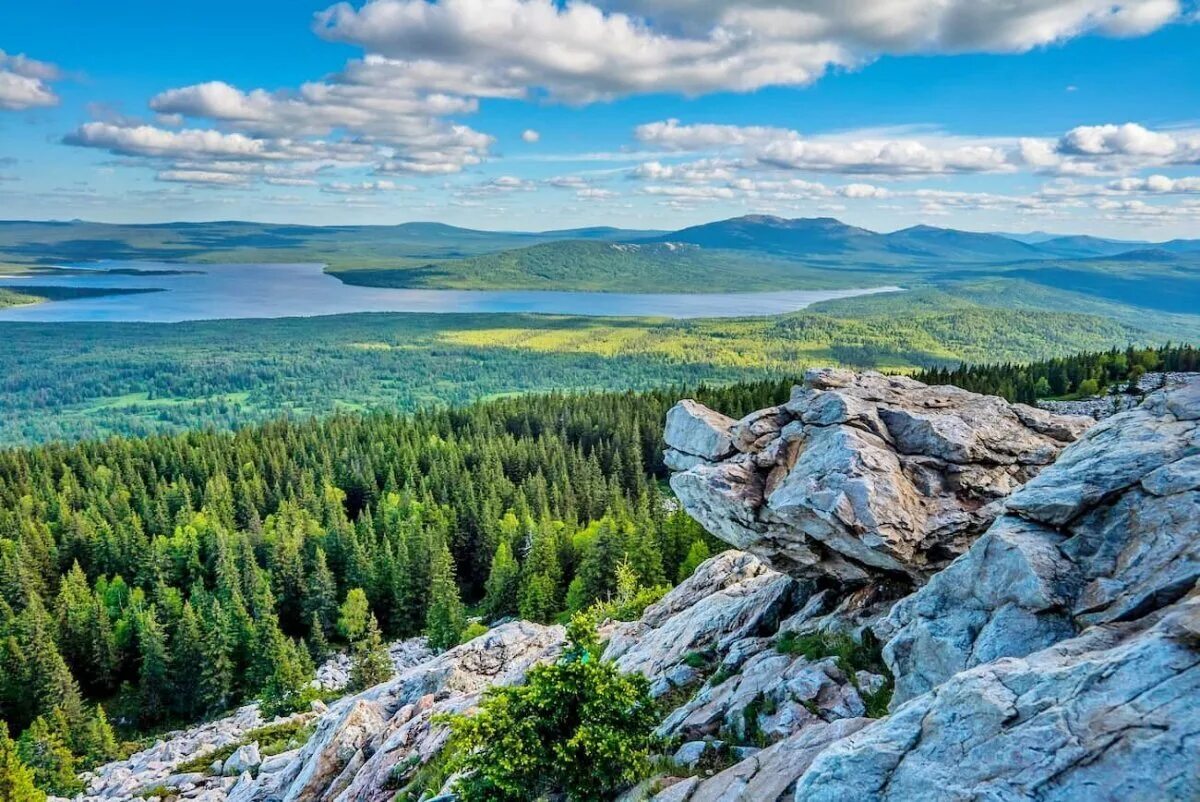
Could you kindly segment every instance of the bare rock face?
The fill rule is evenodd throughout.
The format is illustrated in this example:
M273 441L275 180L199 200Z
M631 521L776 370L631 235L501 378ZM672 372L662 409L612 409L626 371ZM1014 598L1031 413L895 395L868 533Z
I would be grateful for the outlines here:
M1058 461L1008 498L1006 513L965 554L916 593L896 605L879 633L891 637L883 654L896 675L896 704L932 689L958 671L1009 656L1021 657L1070 637L1089 626L1132 620L1146 615L1183 596L1200 578L1200 381L1151 395L1140 408L1104 420L1062 453Z
M764 559L771 567L797 577L821 577L859 585L882 577L901 577L917 585L964 551L1001 511L998 502L1037 474L1094 421L1059 415L950 387L931 387L907 378L827 369L811 371L786 405L763 410L733 423L691 401L681 402L667 417L668 464L680 470L670 480L685 509L717 536Z
M744 552L728 551L709 559L699 566L692 576L646 610L640 620L619 625L607 634L609 643L603 658L613 660L625 672L637 671L648 677L660 693L669 689L673 678L681 675L685 683L699 678L679 670L689 655L708 651L725 653L733 643L754 635L774 633L783 609L796 589L796 581L769 568L758 558Z
M820 754L830 746L860 730L872 721L864 718L849 718L829 723L820 723L806 728L792 736L766 748L709 779L689 778L672 785L653 798L653 802L770 802L792 799L792 790L797 780Z
M769 643L741 662L725 661L721 670L731 674L719 682L704 687L689 701L672 712L659 728L659 735L693 739L728 733L744 743L761 737L772 741L788 737L796 732L827 721L864 716L866 709L855 682L842 671L833 657L814 661L777 652Z
M1123 802L1138 799L1195 799L1200 793L1200 719L1194 703L1200 696L1200 589L1182 601L1135 622L1099 625L1074 638L1028 656L995 661L955 675L939 686L901 706L889 716L835 744L817 756L797 783L794 798L806 802L839 802L846 799L959 801L964 799Z

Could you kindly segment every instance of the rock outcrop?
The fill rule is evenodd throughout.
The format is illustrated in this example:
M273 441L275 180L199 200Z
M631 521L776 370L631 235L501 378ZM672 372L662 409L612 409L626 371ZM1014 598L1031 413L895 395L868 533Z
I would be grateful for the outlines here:
M828 369L811 371L786 405L762 410L735 423L691 401L682 402L669 413L666 433L667 463L679 470L670 480L685 509L717 536L762 558L774 568L797 577L823 577L844 585L863 584L883 577L918 585L961 553L1000 513L998 502L1048 464L1092 423L1091 419L1063 416L950 387L931 387L907 378Z
M1099 423L1003 503L1003 514L958 558L873 627L887 642L883 653L896 677L891 715L873 722L852 718L806 724L777 744L708 779L687 779L667 787L656 800L947 800L1107 800L1200 798L1200 621L1200 379L1150 396L1140 407ZM803 753L797 769L770 763L771 750L818 740L813 754ZM822 728L854 727L847 736L822 741ZM820 606L818 593L801 610Z

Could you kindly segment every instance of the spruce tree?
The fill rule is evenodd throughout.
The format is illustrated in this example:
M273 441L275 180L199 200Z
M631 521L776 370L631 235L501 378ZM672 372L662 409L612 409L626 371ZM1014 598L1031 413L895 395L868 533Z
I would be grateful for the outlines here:
M329 568L325 551L318 546L313 557L311 567L306 575L303 596L303 607L307 622L311 624L314 619L318 622L322 631L322 638L332 628L337 609L337 593L336 582L332 572Z
M205 715L214 715L229 708L233 700L235 666L233 658L234 651L230 629L231 625L219 601L214 601L203 626L203 644L205 657L201 663L196 692L198 709Z
M83 706L76 683L54 642L52 623L39 597L33 594L29 604L19 618L17 625L20 632L20 646L25 659L25 670L23 674L28 681L23 690L32 704L33 716L48 714L58 706L76 720Z
M31 769L37 786L58 796L71 796L83 787L75 775L75 760L70 749L61 736L50 724L46 717L38 716L17 741L17 752L22 762Z
M119 744L102 706L96 705L92 710L76 739L77 753L84 769L108 762L117 758L119 754Z
M4 802L45 802L47 795L36 787L33 772L21 759L16 744L9 736L6 722L0 719L0 799Z
M354 644L351 671L351 686L357 690L368 688L385 681L392 676L393 666L387 649L383 642L380 630L374 616L371 615L361 638Z
M465 615L454 573L454 567L448 547L443 543L435 549L430 571L429 603L426 621L426 634L430 647L436 650L444 650L457 645L466 626Z
M512 550L507 542L500 542L491 563L491 567L485 587L486 594L484 602L484 607L490 617L494 619L513 614L517 609L517 598L520 582L520 566L513 556Z
M308 651L315 663L321 663L329 656L330 648L325 633L325 629L318 615L314 613L311 618L309 635L307 642Z
M162 721L169 711L172 690L165 636L152 607L140 616L138 627L138 647L140 662L138 675L139 721L144 727Z

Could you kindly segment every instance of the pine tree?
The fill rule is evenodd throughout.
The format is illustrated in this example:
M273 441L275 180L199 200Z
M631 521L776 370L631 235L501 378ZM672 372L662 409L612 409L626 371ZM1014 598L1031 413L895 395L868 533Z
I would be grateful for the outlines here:
M500 618L515 613L517 609L517 595L520 583L520 566L513 556L512 550L507 542L501 541L492 560L491 567L485 587L486 594L484 602L484 607L491 618Z
M325 633L325 629L318 615L314 613L311 618L310 627L310 633L307 642L308 651L315 663L321 663L329 656L330 648Z
M17 752L22 762L31 769L37 786L59 796L71 796L83 787L75 775L75 761L70 749L61 736L49 723L45 717L40 716L34 720L17 741Z
M47 796L35 786L34 773L21 759L16 744L9 736L6 722L0 719L0 799L4 802L45 802Z
M466 626L465 615L454 573L454 567L448 547L444 543L434 551L434 556L430 569L429 605L426 620L426 633L430 647L436 650L444 650L457 645Z
M323 637L332 628L337 610L337 593L336 582L332 572L329 568L325 551L318 546L312 560L312 565L305 578L303 605L305 617L310 623L315 619L319 623Z
M385 681L392 676L393 668L388 651L383 642L380 630L373 614L368 619L366 628L361 638L354 644L351 671L351 686L357 690L368 688Z
M140 723L145 726L162 721L169 711L171 695L170 671L164 633L152 607L140 616L138 627L138 647L140 660L138 689L139 705L138 714Z

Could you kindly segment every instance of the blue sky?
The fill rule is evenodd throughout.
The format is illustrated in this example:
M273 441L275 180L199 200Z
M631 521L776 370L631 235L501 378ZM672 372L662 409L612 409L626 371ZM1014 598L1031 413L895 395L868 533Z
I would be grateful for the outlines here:
M603 224L669 228L740 214L827 215L883 231L920 223L983 230L1046 230L1153 239L1200 236L1200 28L1193 0L938 0L595 0L565 4L542 0L380 0L350 3L216 2L45 3L8 8L0 42L0 217L150 222L169 220L244 219L308 223L387 223L429 219L482 228L533 229Z

